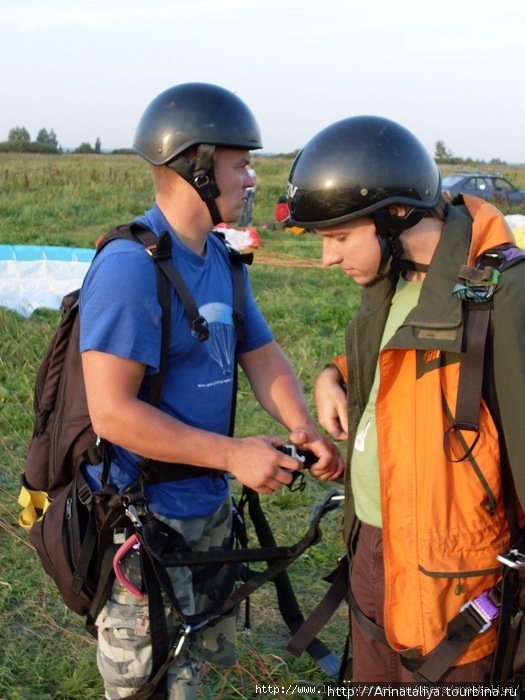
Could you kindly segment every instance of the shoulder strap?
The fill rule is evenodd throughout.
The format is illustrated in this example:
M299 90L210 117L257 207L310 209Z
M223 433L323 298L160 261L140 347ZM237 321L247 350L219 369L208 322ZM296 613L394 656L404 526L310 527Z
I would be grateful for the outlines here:
M253 261L253 253L242 253L229 244L223 232L214 230L212 233L221 241L228 251L233 281L234 302L233 319L237 340L239 342L243 342L244 338L244 322L245 318L244 313L245 285L243 271L243 264L251 265Z
M192 334L201 341L207 340L209 334L207 323L200 313L195 301L178 270L174 267L171 261L172 247L171 237L168 232L163 232L159 237L140 224L133 223L130 228L134 236L143 242L147 251L153 258L164 275L173 286L183 305L189 321ZM151 240L150 233L155 239Z
M479 414L483 384L485 349L493 298L501 273L525 258L525 251L508 243L486 251L479 257L475 268L462 265L458 276L460 281L453 293L465 302L465 332L463 349L460 366L460 375L455 419L452 429L478 432ZM469 451L473 450L474 442Z

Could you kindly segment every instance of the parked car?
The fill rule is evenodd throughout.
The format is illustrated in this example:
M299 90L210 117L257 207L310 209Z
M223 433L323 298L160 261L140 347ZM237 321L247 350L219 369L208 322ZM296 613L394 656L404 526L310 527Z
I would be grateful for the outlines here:
M525 203L525 191L520 191L507 179L497 174L492 173L470 172L457 173L444 177L442 181L442 191L445 196L450 199L460 193L464 193L476 196L485 199L490 199L500 203L515 204Z

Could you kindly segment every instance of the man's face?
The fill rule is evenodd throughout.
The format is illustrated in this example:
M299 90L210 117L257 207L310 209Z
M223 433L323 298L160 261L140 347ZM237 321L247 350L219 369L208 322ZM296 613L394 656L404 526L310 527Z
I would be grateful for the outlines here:
M215 180L221 193L216 202L224 222L236 222L242 213L247 197L246 188L255 186L255 180L249 171L250 159L250 153L246 150L224 148L218 147L215 152L214 163Z
M371 217L363 217L330 228L318 229L317 233L321 235L323 240L323 253L322 258L324 266L339 265L347 275L353 278L358 285L365 286L371 283L377 276L380 263L380 247L374 222Z

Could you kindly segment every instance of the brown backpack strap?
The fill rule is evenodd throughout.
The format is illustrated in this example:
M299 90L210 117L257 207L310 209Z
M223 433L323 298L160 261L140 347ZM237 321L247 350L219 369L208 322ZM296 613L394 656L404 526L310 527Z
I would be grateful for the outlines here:
M485 348L489 325L491 304L487 303L476 303L468 306L465 330L465 341L460 363L460 374L455 418L453 426L455 430L478 431L479 415L481 401L484 370Z

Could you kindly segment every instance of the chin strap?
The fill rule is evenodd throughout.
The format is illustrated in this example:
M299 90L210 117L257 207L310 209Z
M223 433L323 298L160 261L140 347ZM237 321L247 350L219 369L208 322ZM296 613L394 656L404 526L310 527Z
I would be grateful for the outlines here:
M187 181L197 192L208 208L214 227L223 221L215 200L220 195L220 191L215 180L214 174L213 157L215 150L215 146L207 144L200 144L197 149L197 156L193 159L188 159L183 154L166 165L171 168Z
M425 210L411 208L404 217L392 216L385 207L373 213L374 221L381 251L380 263L378 270L378 277L384 277L388 271L388 266L391 260L400 271L411 270L426 272L429 266L409 260L403 259L404 252L400 238L402 232L416 225L425 215Z
M411 260L405 259L395 261L396 266L401 272L412 271L423 272L427 272L429 268L428 264L419 263Z

